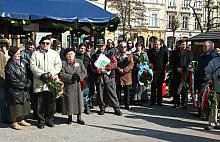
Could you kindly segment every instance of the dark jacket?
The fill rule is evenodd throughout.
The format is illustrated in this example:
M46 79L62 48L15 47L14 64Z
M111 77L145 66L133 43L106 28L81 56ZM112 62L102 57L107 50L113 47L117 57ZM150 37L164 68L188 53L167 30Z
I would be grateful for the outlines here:
M166 65L168 61L168 55L167 51L163 48L159 48L161 49L158 51L154 48L152 48L148 50L148 54L149 62L152 64L153 68L154 75L153 77L153 81L154 83L159 82L163 82L165 77L165 73Z
M110 72L110 74L105 73L101 73L99 72L97 66L96 68L94 64L95 62L98 58L100 54L98 50L96 53L92 55L91 61L91 65L92 73L94 76L94 81L97 83L105 84L106 83L112 82L112 78L115 78L115 70L117 66L117 60L115 56L112 52L108 52L102 53L112 61L105 67L106 71Z
M80 53L76 53L76 59L78 59L82 60L84 65L87 70L87 73L90 73L91 72L90 65L90 58L87 53L82 54Z
M174 74L178 74L177 69L180 65L181 58L181 54L180 50L176 49L176 50L171 51L169 58L169 68L171 69Z
M201 85L204 81L205 72L204 70L205 68L212 59L218 56L218 55L215 51L215 50L210 51L212 52L206 53L201 53L198 60L198 85Z
M7 100L8 102L14 104L21 104L29 101L29 94L28 90L31 86L31 82L30 81L27 77L26 66L25 62L23 61L20 62L20 65L10 58L7 63L5 67L5 74L6 88L9 94L8 93Z

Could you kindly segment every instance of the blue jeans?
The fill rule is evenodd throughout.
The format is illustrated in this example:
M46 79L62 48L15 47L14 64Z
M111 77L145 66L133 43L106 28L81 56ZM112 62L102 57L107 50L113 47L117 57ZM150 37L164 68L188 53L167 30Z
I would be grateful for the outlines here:
M6 103L5 94L4 88L0 88L0 122L7 121L8 119L8 115L6 107Z

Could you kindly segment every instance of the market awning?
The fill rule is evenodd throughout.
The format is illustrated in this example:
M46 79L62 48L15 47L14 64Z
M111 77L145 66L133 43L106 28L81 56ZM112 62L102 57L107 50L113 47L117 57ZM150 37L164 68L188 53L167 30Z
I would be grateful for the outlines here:
M187 41L198 41L213 40L220 40L220 31L211 31L207 32L201 33L197 35L187 39Z
M81 23L106 23L108 22L115 17L115 15L97 6L96 6L89 2L85 0L1 0L0 7L0 15L1 17L18 19L30 20L34 20L49 19L68 22L73 22L77 21Z

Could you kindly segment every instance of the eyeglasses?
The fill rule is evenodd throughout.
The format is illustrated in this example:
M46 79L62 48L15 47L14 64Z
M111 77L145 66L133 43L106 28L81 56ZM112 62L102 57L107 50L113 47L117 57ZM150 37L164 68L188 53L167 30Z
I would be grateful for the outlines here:
M49 45L51 44L48 42L41 42L41 44L46 45L44 44Z

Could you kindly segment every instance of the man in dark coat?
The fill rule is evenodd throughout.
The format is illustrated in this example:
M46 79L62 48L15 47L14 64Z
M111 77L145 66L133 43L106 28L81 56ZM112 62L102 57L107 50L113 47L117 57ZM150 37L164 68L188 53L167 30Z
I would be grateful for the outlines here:
M153 105L157 102L158 105L162 105L162 85L164 81L165 75L165 68L168 61L168 55L164 48L161 47L161 45L160 40L155 40L153 48L149 49L148 53L148 57L150 62L152 65L153 70L154 74L153 76L153 80L151 84L151 96L150 101L151 101L150 105L152 106Z
M99 115L104 115L106 105L104 101L105 98L108 97L112 103L113 107L115 111L115 114L120 116L122 115L122 111L121 113L119 103L116 93L115 76L115 71L114 71L117 66L117 61L114 54L111 52L106 52L106 48L103 41L99 41L98 45L98 49L96 53L92 56L91 61L91 65L92 71L94 75L96 87L97 91L98 103L100 110ZM111 60L109 64L103 68L97 68L94 63L98 58L101 53ZM103 92L105 91L106 93Z

